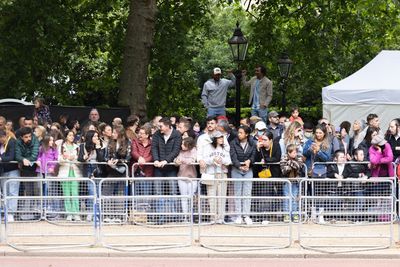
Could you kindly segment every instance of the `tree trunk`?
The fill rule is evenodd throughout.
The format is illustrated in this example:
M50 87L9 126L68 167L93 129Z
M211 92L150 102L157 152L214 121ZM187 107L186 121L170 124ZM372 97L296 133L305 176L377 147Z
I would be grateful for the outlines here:
M119 91L118 104L121 106L129 106L132 114L136 114L140 116L146 116L146 91L148 72L148 68L150 60L150 55L154 40L155 19L157 7L156 6L156 0L131 0L126 36L121 77L120 92Z

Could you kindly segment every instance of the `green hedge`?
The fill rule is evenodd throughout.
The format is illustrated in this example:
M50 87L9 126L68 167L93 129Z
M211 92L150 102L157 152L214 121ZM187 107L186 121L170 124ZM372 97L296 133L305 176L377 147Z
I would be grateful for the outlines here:
M311 107L299 108L300 110L300 116L303 120L304 121L310 121L316 124L318 120L322 117L322 108L319 106L314 106L316 107ZM251 108L247 107L243 107L245 108L241 108L241 118L246 117L250 117L251 115ZM226 108L226 112L228 117L233 118L235 115L235 108ZM270 107L269 110L270 111L274 110L279 112L280 110L279 108L275 107ZM290 116L290 111L287 111L287 116Z

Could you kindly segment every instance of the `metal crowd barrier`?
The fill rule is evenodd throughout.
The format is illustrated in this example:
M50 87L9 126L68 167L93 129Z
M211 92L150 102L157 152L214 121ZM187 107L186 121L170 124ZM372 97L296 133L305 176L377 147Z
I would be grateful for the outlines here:
M5 190L5 243L18 250L27 251L45 249L52 249L72 247L91 246L96 243L96 219L92 222L83 223L83 216L90 216L95 218L95 210L96 195L65 194L65 190L60 190L60 188L73 187L81 183L90 184L94 187L94 182L86 178L52 178L44 179L34 177L30 178L9 179L5 183L5 188L10 189L9 184L16 182L27 188L26 192L24 196L14 196L10 194L9 190ZM43 195L43 189L47 183L57 184L58 189L57 194L47 195ZM64 222L61 224L48 223L50 222ZM10 207L16 204L18 209ZM70 227L74 225L79 225L79 227ZM86 203L85 209L80 208L85 206ZM89 202L90 206L86 206Z
M252 179L220 179L211 183L197 179L170 177L157 178L143 177L128 178L124 177L96 178L92 179L66 177L41 179L37 177L14 179L8 176L3 183L5 226L4 240L9 245L22 251L69 247L91 246L99 242L105 247L121 251L140 251L188 246L193 242L193 225L198 223L198 241L201 246L218 251L235 251L272 249L290 247L292 240L292 219L299 217L298 234L299 243L303 248L332 253L388 248L393 240L393 222L395 218L395 180L372 178L367 180L353 179L338 180L334 179L288 179L284 178ZM10 187L15 182L28 189L26 194L22 196L11 194ZM299 184L299 213L294 209L295 200L292 186ZM179 181L187 185L186 194L178 195ZM235 184L247 188L247 193L235 194ZM205 195L208 186L216 187L215 193ZM353 226L360 226L360 232L355 234ZM89 187L98 189L87 195ZM265 165L277 165L280 163L255 163ZM236 220L240 215L243 219L239 225ZM244 221L247 216L251 219L251 224ZM235 205L242 205L242 210L235 209ZM10 207L17 202L17 210ZM326 227L334 229L327 234ZM105 163L90 163L104 166ZM80 165L89 163L73 162ZM250 201L250 212L247 208ZM91 220L84 222L90 216ZM79 188L76 195L77 184Z
M79 191L82 195L87 193L96 195L98 198L99 194L99 185L100 181L105 178L102 176L107 176L113 179L112 174L118 174L125 178L129 178L129 169L127 164L120 162L113 168L106 162L92 162L70 161L47 161L45 169L46 174L45 175L46 179L54 177L55 176L49 176L47 171L49 165L57 165L59 169L62 166L71 166L76 165L80 169L82 176L90 179L94 182L85 187L79 186ZM94 209L94 213L93 218L86 219L90 221L94 220L98 224L100 220L105 219L105 223L117 223L126 222L128 215L127 211L116 219L111 221L109 217L105 216L100 216L100 212L97 203L95 203ZM112 191L116 193L122 193L128 196L128 185L127 181L124 185L119 183L110 183L110 188L106 188L105 190ZM101 176L97 177L87 177L87 173L84 173L85 167L88 167L94 170L98 167L101 167L104 172ZM51 183L46 183L46 185L44 188L44 195L46 196L54 194L54 189L56 194L58 189L51 186ZM59 223L53 220L52 223ZM57 177L61 177L58 172ZM62 177L68 179L70 177Z
M129 224L122 225L108 224L101 220L100 229L100 239L103 246L120 251L142 251L158 249L174 248L188 246L192 245L193 235L193 193L189 191L187 194L180 195L173 187L183 184L189 185L193 180L188 178L162 177L146 177L144 178L120 178L102 179L100 183L100 195L99 199L101 212L106 214L115 218L121 217L125 209L128 209L129 215ZM111 183L119 182L124 183L128 181L132 185L132 195L104 194L104 189Z
M395 218L394 199L394 183L392 178L372 178L368 179L309 179L300 181L300 204L301 216L307 213L309 220L300 220L298 227L298 239L301 247L327 253L338 253L360 251L388 248L392 245L393 237L393 223ZM332 227L332 231L326 234L326 227ZM356 225L358 232L353 231Z
M291 209L292 205L291 188L291 182L287 179L276 179L272 178L266 179L237 179L235 178L223 179L218 178L213 181L201 181L201 183L205 183L208 191L206 196L203 191L199 192L198 201L199 211L198 240L201 246L217 251L225 252L232 251L257 250L283 248L290 247L292 240L292 224L290 219L285 220L292 215ZM239 184L245 188L242 194L230 196L225 193L229 183L232 183L234 187L238 188ZM228 199L234 200L235 207L229 207ZM256 188L251 188L256 182L261 185ZM283 188L286 189L287 194L283 195ZM201 222L208 221L208 225Z
M12 164L16 169L11 171L5 172L3 172L1 177L0 178L0 197L1 195L0 204L0 214L3 216L0 216L0 242L3 243L5 242L5 230L4 226L5 220L5 207L4 203L5 193L3 192L6 192L5 187L5 183L7 180L20 177L19 164L19 162L15 161L12 161L8 162L0 162L1 166ZM9 184L12 188L11 192L13 196L18 196L19 194L20 186L18 182L14 182L13 184Z

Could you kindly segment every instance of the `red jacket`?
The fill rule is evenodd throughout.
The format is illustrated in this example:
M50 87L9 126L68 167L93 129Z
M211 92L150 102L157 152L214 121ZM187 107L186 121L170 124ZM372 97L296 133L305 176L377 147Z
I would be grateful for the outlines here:
M153 159L151 151L151 140L149 140L149 143L145 146L137 139L132 139L131 152L132 158L134 163L138 162L139 157L143 157L146 161L147 162L153 162ZM153 166L145 165L140 167L144 172L146 177L152 177L153 175ZM136 172L136 167L135 170Z

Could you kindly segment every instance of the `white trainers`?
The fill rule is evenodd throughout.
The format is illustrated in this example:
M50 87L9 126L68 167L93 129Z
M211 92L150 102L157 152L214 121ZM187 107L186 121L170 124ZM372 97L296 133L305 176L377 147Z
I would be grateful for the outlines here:
M270 222L267 220L263 220L262 223L262 225L268 225Z
M68 215L66 219L68 221L72 221L73 217L72 215Z
M73 219L75 220L73 221L81 221L81 217L78 215L74 215Z
M223 224L224 222L224 220L222 219L218 219L217 221L216 219L216 224Z
M324 219L323 215L319 215L318 218L318 223L321 224L325 224L326 222Z
M242 217L240 216L238 216L234 221L235 224L242 224L243 222Z
M105 217L103 220L104 223L110 223L112 221L110 217Z
M119 224L121 223L121 219L119 218L113 218L111 221L112 223Z
M10 222L14 222L14 215L13 214L9 214L7 217L7 221Z
M244 219L244 221L246 224L247 225L252 225L253 223L252 219L248 216L247 215Z
M93 218L93 216L94 215L91 214L87 215L86 220L87 222L91 222Z

